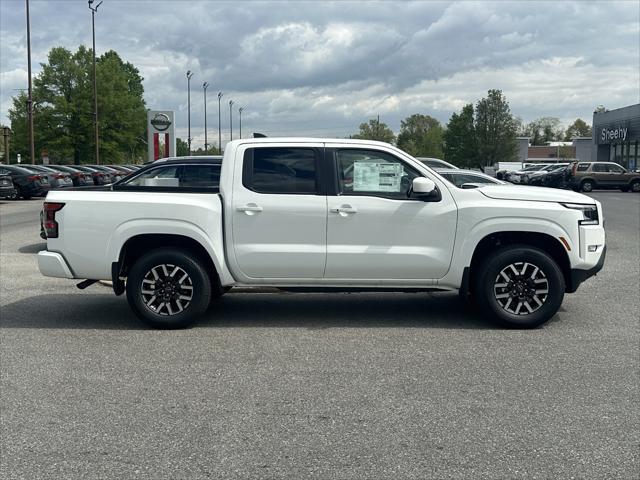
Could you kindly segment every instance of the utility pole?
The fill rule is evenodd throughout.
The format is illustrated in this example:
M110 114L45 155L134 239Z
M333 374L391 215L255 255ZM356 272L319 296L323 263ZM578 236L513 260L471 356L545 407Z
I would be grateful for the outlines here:
M207 153L208 148L207 137L207 102L206 97L207 89L209 85L206 81L203 83L204 99L204 135L205 139L204 144L205 156Z
M235 101L231 100L229 102L229 106L230 124L230 141L234 140L233 139L232 117L232 107Z
M27 44L28 66L28 93L27 106L28 124L30 148L31 164L35 164L35 149L34 134L33 111L32 82L31 59L30 23L30 17L29 0L26 0L26 11L27 33Z
M99 133L98 114L97 91L97 81L96 58L95 35L95 14L102 3L101 0L95 7L91 7L95 0L88 0L88 4L92 14L92 30L93 52L93 85L94 115L95 137L95 148L96 164L100 165L99 148Z
M240 107L239 110L239 138L242 139L242 113L244 109L244 107Z
M186 73L186 75L188 83L188 147L189 157L191 154L191 140L192 142L191 134L190 111L190 81L193 75L193 74L189 69Z
M5 126L4 128L3 126L4 148L4 156L3 160L6 164L10 164L10 143L9 139L11 134L11 131L9 127Z
M223 93L222 92L218 92L218 122L219 138L218 149L220 154L222 154L221 137L221 99L223 95Z

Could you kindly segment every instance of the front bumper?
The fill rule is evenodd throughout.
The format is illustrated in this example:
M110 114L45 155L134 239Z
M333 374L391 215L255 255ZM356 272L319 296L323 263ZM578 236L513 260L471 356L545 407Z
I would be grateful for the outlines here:
M566 293L574 293L583 282L589 278L597 274L603 267L605 261L606 253L606 244L602 250L600 258L595 266L589 269L571 269L570 280L569 278L570 284L566 286Z
M58 253L45 250L46 251L40 251L37 255L38 263L38 267L41 273L45 276L61 278L73 279L74 276L66 261L62 255Z

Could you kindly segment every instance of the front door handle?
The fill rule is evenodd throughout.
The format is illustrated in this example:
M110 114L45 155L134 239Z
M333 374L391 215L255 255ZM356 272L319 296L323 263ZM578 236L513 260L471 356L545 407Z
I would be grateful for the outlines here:
M257 205L254 203L250 203L244 206L240 206L236 208L237 211L246 213L248 215L252 215L263 211L262 207Z
M331 209L331 212L336 213L343 215L349 214L353 214L357 213L357 208L353 207L350 205L341 205L340 207L336 207Z

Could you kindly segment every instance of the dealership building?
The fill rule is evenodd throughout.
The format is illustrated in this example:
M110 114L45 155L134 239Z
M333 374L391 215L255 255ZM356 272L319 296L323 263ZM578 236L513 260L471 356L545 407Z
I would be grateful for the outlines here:
M619 164L630 170L640 170L640 104L602 112L593 112L593 139L591 159L595 161L611 161Z

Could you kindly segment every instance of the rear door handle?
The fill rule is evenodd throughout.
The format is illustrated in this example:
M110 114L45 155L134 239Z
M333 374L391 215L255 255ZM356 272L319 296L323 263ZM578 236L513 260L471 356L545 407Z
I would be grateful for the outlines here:
M330 209L333 213L344 214L353 214L357 213L357 208L353 207L350 205L342 205L342 206Z
M263 208L253 203L251 203L244 206L237 207L236 210L240 212L244 212L249 214L252 213L262 212Z

